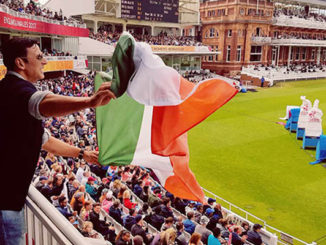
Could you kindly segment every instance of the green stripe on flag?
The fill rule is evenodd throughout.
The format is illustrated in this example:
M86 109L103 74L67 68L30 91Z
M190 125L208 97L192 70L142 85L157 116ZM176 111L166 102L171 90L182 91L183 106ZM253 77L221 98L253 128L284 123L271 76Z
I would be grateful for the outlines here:
M99 162L103 165L126 165L130 164L133 158L136 148L140 132L144 110L145 107L132 99L125 93L120 97L118 99L112 100L107 105L96 108L97 139L99 147ZM101 75L98 74L95 79L95 87L98 88L103 81Z
M132 36L124 34L120 37L117 43L113 54L112 61L113 77L113 81L110 89L114 92L117 97L123 95L127 88L128 83L134 72L135 68L133 60L134 48L135 44Z

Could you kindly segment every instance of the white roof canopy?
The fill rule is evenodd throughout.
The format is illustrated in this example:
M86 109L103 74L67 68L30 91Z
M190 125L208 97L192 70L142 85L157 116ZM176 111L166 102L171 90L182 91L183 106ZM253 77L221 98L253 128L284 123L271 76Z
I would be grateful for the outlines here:
M94 56L101 56L110 57L112 56L114 51L114 47L111 45L106 44L102 42L86 37L79 37L79 44L78 53L79 55Z
M95 13L95 0L48 0L44 5L44 7L48 8L55 11L59 13L61 9L61 12L62 10L64 16L70 16L75 15L88 14ZM40 0L38 1L44 4L45 0L40 1Z

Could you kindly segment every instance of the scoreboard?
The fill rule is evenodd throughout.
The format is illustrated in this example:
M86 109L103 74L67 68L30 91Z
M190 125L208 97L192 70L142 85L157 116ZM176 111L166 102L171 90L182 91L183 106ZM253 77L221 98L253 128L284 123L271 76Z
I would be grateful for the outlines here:
M121 18L122 18L151 21L168 22L178 23L179 7L179 0L121 0Z

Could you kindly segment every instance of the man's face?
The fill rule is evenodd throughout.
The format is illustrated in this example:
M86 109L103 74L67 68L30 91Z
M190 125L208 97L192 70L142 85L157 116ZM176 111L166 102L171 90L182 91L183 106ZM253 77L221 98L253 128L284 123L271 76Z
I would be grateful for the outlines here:
M40 49L38 45L34 44L31 48L27 48L27 52L25 64L25 71L27 80L33 83L35 83L39 80L44 78L43 67L47 64L47 60L43 57L43 54Z
M127 242L129 242L131 237L130 233L128 231L123 237L122 235L122 239Z
M65 199L65 200L60 203L60 204L62 207L66 207L67 205L67 199Z
M96 206L95 208L94 206L94 210L96 213L100 213L101 207L100 206Z

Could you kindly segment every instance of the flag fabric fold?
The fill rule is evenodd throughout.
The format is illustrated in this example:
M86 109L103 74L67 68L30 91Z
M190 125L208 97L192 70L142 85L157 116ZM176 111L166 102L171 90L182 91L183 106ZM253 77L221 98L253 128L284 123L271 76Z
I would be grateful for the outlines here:
M204 194L194 175L189 168L189 153L187 139L187 131L202 121L227 102L237 93L236 89L226 82L218 79L211 79L195 84L188 81L179 75L174 69L167 67L159 57L153 54L148 44L136 42L130 34L123 34L118 43L112 59L113 77L109 74L98 74L95 79L96 90L103 81L112 81L113 90L119 97L105 106L96 109L96 118L99 153L99 160L102 165L136 165L150 168L155 172L161 183L168 191L181 198L203 202Z

